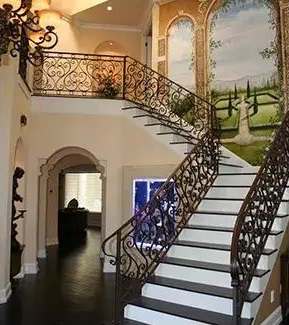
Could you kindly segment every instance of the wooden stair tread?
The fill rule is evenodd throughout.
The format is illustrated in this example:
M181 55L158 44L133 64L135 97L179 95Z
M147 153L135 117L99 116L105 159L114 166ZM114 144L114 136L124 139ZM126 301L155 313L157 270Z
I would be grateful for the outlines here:
M219 165L231 167L241 168L245 168L243 166L232 164L227 163L223 163L219 162Z
M133 305L159 312L172 315L179 317L193 320L203 322L214 325L232 325L232 320L233 320L232 316L210 311L177 304L169 302L165 302L160 300L144 297L142 297L137 301L130 304ZM240 325L247 325L251 324L251 319L243 319L240 321Z
M228 227L210 226L196 225L188 225L183 229L201 230L215 231L226 232L233 232L234 230L234 228ZM284 232L281 230L271 230L270 233L270 235L278 235L280 234Z
M231 246L229 245L212 243L200 242L191 241L183 240L177 240L172 244L174 245L192 247L196 247L201 248L218 250L227 251L231 251ZM276 249L264 249L262 253L264 255L270 255L276 252L278 250Z
M176 265L180 266L196 268L208 270L221 272L230 273L230 265L229 265L207 262L192 260L179 258L169 257L167 257L167 256L162 259L161 263L168 264ZM254 276L259 277L261 277L269 272L271 270L266 270L256 269L254 275Z
M234 216L238 216L239 213L237 212L220 211L213 211L203 210L199 210L201 211L197 211L193 214L202 214L219 215L223 215L230 216L228 215ZM288 217L289 215L287 214L279 214L275 216L277 217L275 218L281 218Z
M128 319L124 319L123 323L121 324L124 325L146 325L148 324L144 323Z

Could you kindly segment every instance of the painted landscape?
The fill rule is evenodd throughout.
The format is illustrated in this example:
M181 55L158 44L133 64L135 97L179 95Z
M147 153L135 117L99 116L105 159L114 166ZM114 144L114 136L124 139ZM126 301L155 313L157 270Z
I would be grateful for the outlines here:
M279 76L277 66L277 56L275 44L276 34L275 25L272 20L272 9L266 3L249 1L243 3L230 1L230 5L225 3L211 18L210 35L210 62L211 70L210 75L211 97L217 109L217 113L222 129L221 137L224 145L250 163L254 165L260 165L262 161L264 150L273 131L280 122L281 116L279 94Z

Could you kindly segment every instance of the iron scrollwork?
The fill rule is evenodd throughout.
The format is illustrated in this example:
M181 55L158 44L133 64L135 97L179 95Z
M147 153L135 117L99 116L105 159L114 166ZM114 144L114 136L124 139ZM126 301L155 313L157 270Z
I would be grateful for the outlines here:
M123 57L100 55L77 54L53 52L46 52L44 55L43 64L35 69L34 76L34 94L38 95L51 96L85 97L90 98L98 97L103 98L123 98Z
M34 94L39 96L100 97L111 97L125 99L133 103L147 114L157 120L164 126L168 127L187 141L192 144L192 150L146 205L142 208L126 223L103 242L103 250L110 263L116 267L116 290L115 321L117 325L121 319L124 305L134 296L139 295L141 287L152 273L186 224L218 174L218 164L219 146L217 130L216 108L206 101L148 67L130 57L76 54L53 52L45 52L43 65L35 69L34 82Z
M212 123L215 123L214 108L211 104L186 89L134 59L127 56L115 56L75 54L56 52L45 52L42 66L36 67L34 75L34 95L53 96L113 98L125 99L138 105L147 110L151 115L155 113L171 126L180 125L174 130L180 133L185 130L197 141L213 126Z
M284 193L289 179L289 112L287 112L283 121L272 143L264 161L244 201L239 213L234 230L231 247L231 267L232 285L234 288L234 313L236 325L241 315L243 305L260 258L279 208Z
M186 225L202 199L216 178L218 171L218 142L212 132L208 132L195 146L193 149L167 180L159 189L147 204L142 208L128 221L114 233L105 240L102 247L105 254L109 259L110 263L116 267L116 306L115 323L118 325L121 319L124 305L139 294L141 287L152 274L182 230Z

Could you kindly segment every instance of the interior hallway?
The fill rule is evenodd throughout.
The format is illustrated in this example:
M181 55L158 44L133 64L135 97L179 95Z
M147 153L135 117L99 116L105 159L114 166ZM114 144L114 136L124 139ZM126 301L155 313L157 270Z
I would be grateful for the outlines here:
M59 249L56 246L48 248L48 258L39 261L40 272L36 275L28 275L19 281L19 285L14 291L12 296L6 305L0 305L0 325L95 325L110 324L113 316L114 296L114 274L102 274L101 269L101 263L99 258L100 244L100 230L90 229L87 232L87 240L74 248L68 247Z

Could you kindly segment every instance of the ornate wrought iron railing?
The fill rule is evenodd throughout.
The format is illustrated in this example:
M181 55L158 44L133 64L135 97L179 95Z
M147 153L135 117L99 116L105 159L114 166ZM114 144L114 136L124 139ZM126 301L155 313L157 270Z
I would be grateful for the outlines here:
M61 52L44 52L43 64L35 68L33 90L34 88L34 95L43 96L77 97L86 98L102 98L125 99L136 104L144 106L148 108L153 112L158 111L158 114L163 116L167 123L171 123L172 126L178 124L183 129L189 130L197 138L210 129L211 123L208 123L208 119L214 117L211 113L212 107L210 103L201 98L153 70L134 59L127 56L114 56L82 54L76 54Z
M154 195L151 200L120 228L105 240L103 244L103 250L110 263L116 267L116 283L115 324L121 323L124 305L139 295L141 287L152 274L158 265L189 220L204 196L216 178L218 171L218 143L212 131L206 133L193 149Z
M217 130L218 128L215 108L208 102L130 57L94 55L48 52L44 54L43 65L35 69L34 82L34 95L91 98L102 98L125 99L134 104L163 125L170 128L192 144L192 150L148 203L120 228L104 241L103 248L106 257L116 269L116 297L115 324L121 322L124 305L137 294L145 281L153 272L195 210L216 177L218 172L218 164L219 146Z
M287 184L289 179L289 113L288 111L273 141L262 165L244 201L239 213L234 230L231 247L231 267L232 285L234 289L234 294L233 308L236 325L239 322L244 302L249 290L250 285L276 216Z

